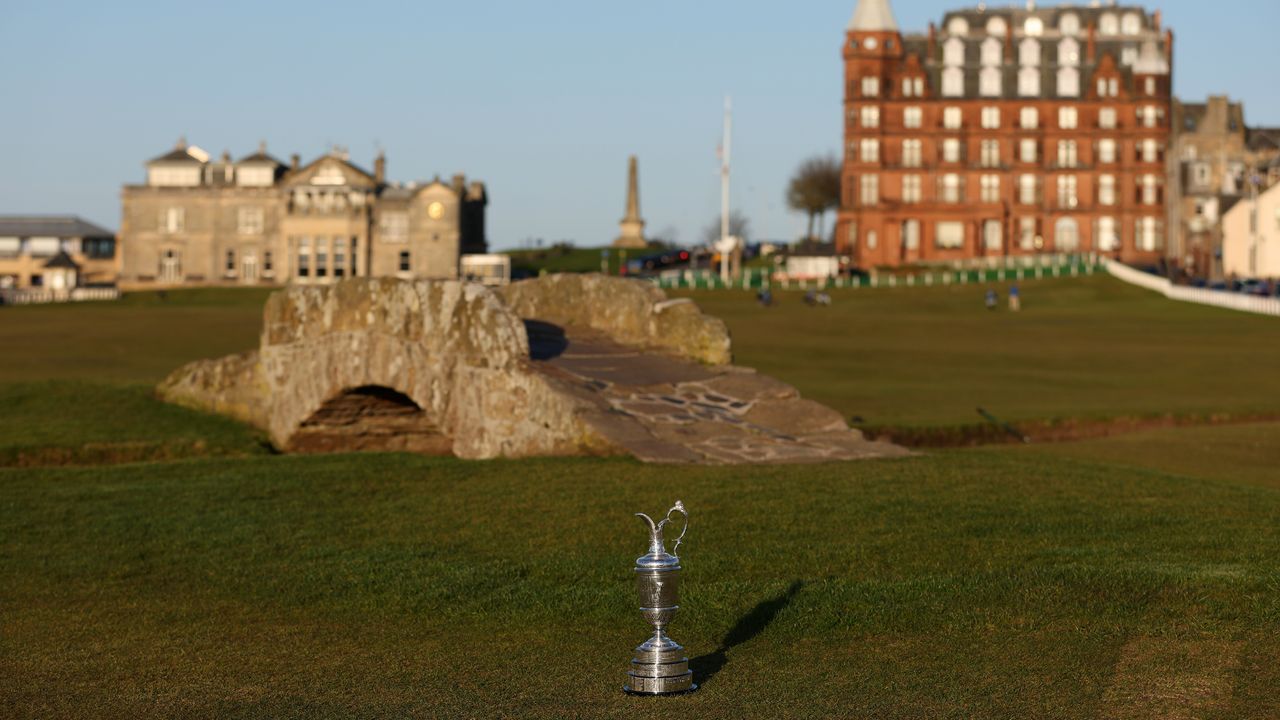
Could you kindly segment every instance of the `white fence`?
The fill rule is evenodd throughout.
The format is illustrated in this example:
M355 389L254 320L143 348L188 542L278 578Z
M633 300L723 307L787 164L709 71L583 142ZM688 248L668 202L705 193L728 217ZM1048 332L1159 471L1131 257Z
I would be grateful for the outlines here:
M13 289L0 290L0 304L21 305L68 302L105 301L118 300L122 293L116 288L76 288L69 291L65 290L26 289L19 290Z
M1238 293L1173 285L1169 280L1136 270L1116 261L1104 260L1104 264L1109 274L1123 281L1161 294L1170 299L1220 307L1234 310L1280 317L1280 299L1247 295Z

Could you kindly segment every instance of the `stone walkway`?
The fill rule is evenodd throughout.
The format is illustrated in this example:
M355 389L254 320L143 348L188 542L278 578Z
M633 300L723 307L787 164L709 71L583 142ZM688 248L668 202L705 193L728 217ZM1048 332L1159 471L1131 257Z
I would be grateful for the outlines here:
M849 429L839 413L814 401L803 399L794 388L750 369L732 366L710 367L664 355L622 347L598 332L574 328L564 330L546 323L527 321L535 368L594 408L583 417L596 432L646 462L722 464L763 463L808 463L906 455L907 450L892 444L866 440L858 430Z

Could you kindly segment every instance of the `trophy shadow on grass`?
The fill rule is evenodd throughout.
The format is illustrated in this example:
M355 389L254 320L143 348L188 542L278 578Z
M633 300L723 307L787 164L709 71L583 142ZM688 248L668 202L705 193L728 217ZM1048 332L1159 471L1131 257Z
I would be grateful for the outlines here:
M735 647L754 639L770 625L780 611L789 605L805 584L798 579L784 592L776 597L761 602L734 624L721 641L720 645L715 651L693 658L690 662L690 667L693 671L695 680L703 688L728 662L727 653Z

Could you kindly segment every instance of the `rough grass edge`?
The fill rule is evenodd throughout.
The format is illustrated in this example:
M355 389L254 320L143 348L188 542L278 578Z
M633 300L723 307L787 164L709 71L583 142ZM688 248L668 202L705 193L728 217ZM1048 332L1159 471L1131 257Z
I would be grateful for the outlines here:
M1224 413L1156 414L1102 418L1064 418L1022 421L1009 423L1018 433L1032 443L1058 443L1102 438L1154 429L1280 422L1280 413ZM985 422L955 425L933 426L909 426L853 424L869 438L890 442L912 448L954 448L1020 443L1021 439L1010 433L1002 426Z

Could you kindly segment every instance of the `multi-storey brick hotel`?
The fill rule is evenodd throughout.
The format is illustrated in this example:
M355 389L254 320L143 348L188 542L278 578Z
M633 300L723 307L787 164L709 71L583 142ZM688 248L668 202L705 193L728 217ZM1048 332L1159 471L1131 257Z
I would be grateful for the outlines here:
M1037 7L979 7L946 13L941 28L931 25L926 35L901 35L887 0L859 0L845 41L845 158L836 243L862 267L1053 252L1099 252L1131 262L1153 262L1163 255L1165 216L1165 162L1170 133L1172 34L1161 28L1161 16L1138 7L1109 5Z

